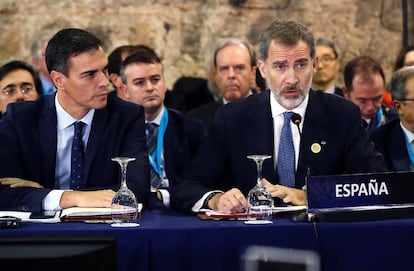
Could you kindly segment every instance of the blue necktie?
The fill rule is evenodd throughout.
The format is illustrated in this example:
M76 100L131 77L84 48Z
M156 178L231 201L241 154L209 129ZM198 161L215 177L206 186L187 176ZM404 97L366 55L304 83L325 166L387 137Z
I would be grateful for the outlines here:
M82 131L85 123L78 121L74 123L74 133L71 152L71 173L70 188L76 190L85 188L84 167L84 162L85 158L84 147L82 139Z
M295 154L293 141L291 127L291 117L294 112L284 112L284 123L281 132L279 147L278 158L277 170L280 184L284 186L295 187Z
M146 123L147 135L147 140L148 152L150 156L156 150L157 144L158 129L159 127L157 124L153 123ZM152 165L150 169L150 173L151 185L154 188L158 188L162 185L162 181L159 175L157 174Z

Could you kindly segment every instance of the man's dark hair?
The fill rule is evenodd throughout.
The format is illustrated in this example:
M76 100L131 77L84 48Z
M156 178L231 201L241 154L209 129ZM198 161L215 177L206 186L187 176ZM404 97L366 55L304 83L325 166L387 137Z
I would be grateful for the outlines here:
M70 63L70 58L78 55L85 52L93 51L97 51L102 45L102 41L97 37L91 33L85 30L74 28L67 28L61 30L54 35L48 43L45 56L47 66L49 73L54 70L68 76L69 69Z
M154 63L161 63L161 59L159 57L153 49L145 45L137 45L136 47L136 51L132 54L127 57L122 63L122 65L120 73L122 81L125 85L127 81L125 74L125 67L133 63L145 63L149 64Z
M318 38L315 42L315 46L322 45L320 46L325 46L332 49L333 52L335 56L335 58L338 58L339 54L337 46L331 41L323 38Z
M40 97L42 94L42 85L39 76L38 72L29 64L25 62L17 60L15 60L8 62L0 67L0 82L7 75L12 72L18 70L25 70L30 73L33 79L34 83L34 87L35 87L38 94Z
M344 82L346 87L352 92L352 81L356 74L365 74L380 73L385 85L385 75L383 70L379 62L372 58L368 56L358 56L347 63L344 69Z
M409 45L406 47L401 49L395 61L394 67L393 71L396 71L404 66L405 57L407 53L414 50L414 45Z
M132 45L123 45L114 49L108 56L108 74L116 74L120 75L120 72L123 60L122 56L125 52L127 56L131 54L135 51L138 46Z
M259 55L262 60L265 61L267 60L269 48L272 41L274 41L280 44L289 46L296 45L300 40L306 43L310 50L310 57L313 59L315 56L315 47L313 34L302 24L291 20L276 19L264 30L260 37L259 44Z

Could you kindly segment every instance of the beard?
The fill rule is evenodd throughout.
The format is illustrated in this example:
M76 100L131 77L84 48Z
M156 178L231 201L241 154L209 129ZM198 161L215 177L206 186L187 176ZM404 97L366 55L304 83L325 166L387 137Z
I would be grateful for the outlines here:
M279 90L275 90L271 88L273 94L277 102L285 108L289 110L291 110L297 107L303 102L305 98L308 93L311 86L311 85L310 81L308 84L303 87L297 85L285 87L283 89ZM299 94L298 95L286 97L282 95L285 91L289 91L290 90L298 90Z

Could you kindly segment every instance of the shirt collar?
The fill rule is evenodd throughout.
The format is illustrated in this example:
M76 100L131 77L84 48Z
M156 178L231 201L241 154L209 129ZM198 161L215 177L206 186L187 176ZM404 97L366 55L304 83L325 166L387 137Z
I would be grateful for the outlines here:
M402 123L400 121L400 125L407 138L409 143L413 142L414 138L414 133L413 133L404 127Z
M162 109L155 119L151 121L145 121L146 123L150 123L148 122L156 124L159 126L160 126L161 120L164 113L165 108L163 104L162 106Z
M70 115L68 112L66 112L60 104L57 98L57 95L55 95L55 102L57 118L57 126L58 130L61 130L66 128L73 124L73 123L77 121L81 121L90 127L92 122L95 110L96 109L90 109L89 111L82 119L78 120Z

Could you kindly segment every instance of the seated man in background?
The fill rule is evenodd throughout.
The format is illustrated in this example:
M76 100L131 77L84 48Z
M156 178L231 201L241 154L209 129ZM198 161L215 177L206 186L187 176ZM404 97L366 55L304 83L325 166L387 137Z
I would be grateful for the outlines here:
M334 43L330 41L325 39L319 38L315 42L316 55L318 59L318 63L316 67L316 71L313 77L312 88L316 90L322 90L328 93L343 96L342 89L336 86L336 82L338 73L340 66L340 61L337 47Z
M116 97L108 96L107 59L102 48L100 40L92 34L81 29L68 28L58 31L49 42L46 51L46 60L50 76L57 88L56 94L43 96L36 101L9 105L7 112L0 124L0 178L18 178L39 183L44 188L22 187L13 188L8 185L0 185L0 209L15 210L57 210L70 207L110 207L113 196L120 187L120 174L119 165L110 159L119 155L137 159L128 165L128 186L135 194L139 202L146 204L149 197L149 172L143 108L123 101Z
M40 79L38 74L33 67L26 63L22 61L13 60L7 63L0 67L0 116L6 112L7 107L9 103L24 101L33 101L42 95L42 87Z
M52 94L56 91L56 89L52 82L48 71L46 66L45 55L46 48L50 38L51 34L47 31L43 32L43 31L36 35L33 41L31 49L32 64L39 74L40 81L41 81L42 90L43 95L47 95Z
M123 45L114 49L108 56L108 71L109 79L113 87L113 90L117 96L125 100L124 93L122 90L122 82L120 72L123 60L137 50L137 47L133 45Z
M393 76L391 82L391 92L395 109L398 113L400 119L395 119L382 126L372 131L371 136L376 146L377 150L383 154L389 170L392 171L414 171L414 66L409 66L396 71Z
M200 106L188 112L188 116L202 120L206 126L207 130L209 131L213 122L215 111L221 106L249 96L253 93L253 86L255 85L256 65L256 54L254 48L250 43L234 38L232 39L226 39L217 43L214 52L214 80L220 94L221 98L216 101L213 101Z
M147 132L147 142L151 167L150 169L152 194L149 207L158 209L169 208L170 204L170 190L175 184L176 179L182 175L184 171L190 164L191 159L197 154L199 146L203 143L205 138L204 127L201 121L190 118L175 110L167 109L164 105L165 95L167 91L164 74L164 69L160 59L152 49L147 47L142 48L126 58L121 69L121 76L123 83L124 96L129 101L135 103L144 107Z
M302 25L294 21L282 20L275 20L262 33L259 43L259 68L270 89L219 108L216 113L215 121L205 147L195 159L185 177L176 185L172 195L171 207L184 211L197 211L201 208L207 208L226 213L244 212L250 207L245 196L256 184L256 168L253 162L246 157L253 154L270 155L273 159L267 159L263 164L263 184L273 197L287 204L306 205L305 180L307 175L328 175L363 172L385 171L386 167L382 155L376 151L374 145L361 125L361 116L358 107L352 103L338 96L311 89L313 71L317 64L313 35ZM299 115L299 122L296 126L292 121L292 115Z
M362 117L362 124L365 128L369 132L378 127L393 119L398 118L397 114L393 108L385 106L382 102L385 91L385 76L381 65L374 59L368 56L358 56L346 64L344 71L344 81L345 85L343 89L344 97L359 106Z

